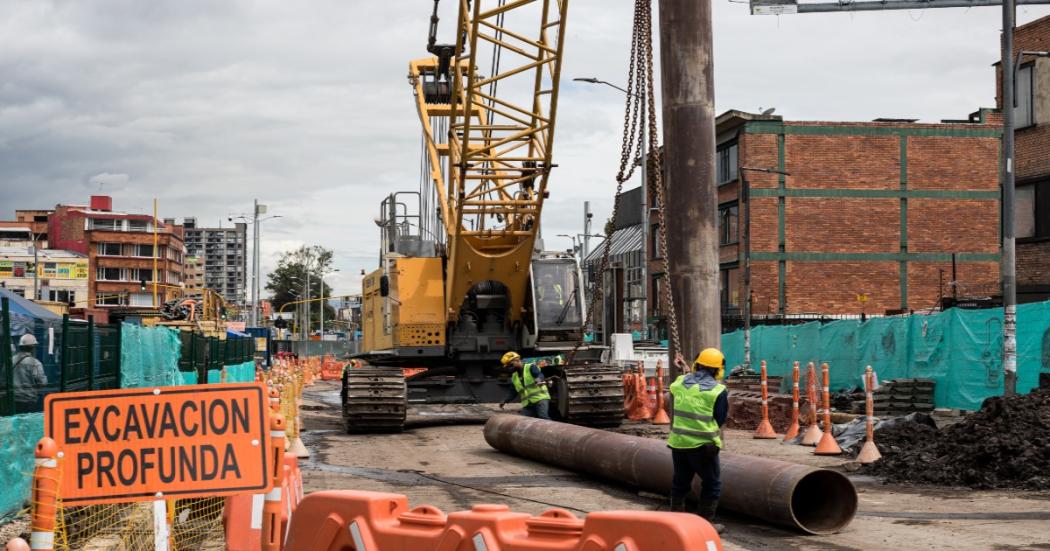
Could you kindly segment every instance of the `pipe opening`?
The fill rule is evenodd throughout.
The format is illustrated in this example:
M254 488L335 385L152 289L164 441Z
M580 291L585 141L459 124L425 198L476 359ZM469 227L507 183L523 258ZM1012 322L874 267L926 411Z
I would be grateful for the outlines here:
M803 476L796 485L792 493L791 502L791 513L797 524L803 530L812 534L827 534L836 532L850 523L857 510L858 500L856 491L851 481L840 473L828 470L817 470Z

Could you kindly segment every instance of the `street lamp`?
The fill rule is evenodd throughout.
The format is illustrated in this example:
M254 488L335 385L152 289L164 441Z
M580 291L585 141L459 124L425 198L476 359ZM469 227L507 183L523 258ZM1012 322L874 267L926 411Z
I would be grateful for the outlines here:
M578 249L577 243L575 235L565 234L557 234L558 237L563 237L571 239L573 246L573 252L574 256L578 253Z
M329 272L319 276L320 282L320 335L322 342L324 339L324 312L325 308L324 295L324 278L341 271L337 268Z
M650 257L648 250L650 217L650 212L648 199L646 149L648 134L648 110L644 86L641 94L633 94L624 88L606 81L593 77L579 77L572 80L579 82L605 85L637 98L640 102L642 114L641 123L641 129L644 134L640 141L641 189L641 226L642 240L641 287L641 315L643 319L643 338L648 338L648 314L649 274L648 265Z
M260 300L260 284L259 280L260 264L260 253L259 249L260 241L260 223L264 221L284 217L280 215L274 215L260 219L258 215L267 213L267 206L259 204L257 198L254 202L253 215L251 220L244 216L228 217L229 222L238 219L243 220L247 223L252 225L253 229L252 275L251 298L252 306L250 312L250 317L249 324L254 327L258 325L258 311Z
M751 258L750 241L750 194L749 183L746 176L746 172L753 172L775 174L786 176L790 176L789 172L779 169L769 168L739 167L741 182L741 188L740 197L743 203L743 224L744 228L743 243L744 285L744 311L743 315L744 333L744 367L749 370L751 362L751 321L752 309L751 286L751 267L750 262Z

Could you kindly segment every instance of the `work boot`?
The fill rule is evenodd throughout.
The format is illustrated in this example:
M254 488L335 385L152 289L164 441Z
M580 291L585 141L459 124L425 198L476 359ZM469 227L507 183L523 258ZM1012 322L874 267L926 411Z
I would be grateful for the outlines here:
M670 504L670 512L685 512L685 497L679 497L677 498L672 496Z
M720 534L724 532L725 526L715 522L717 509L719 500L717 498L713 499L701 499L698 503L697 510L697 514L709 522L716 531L716 532Z

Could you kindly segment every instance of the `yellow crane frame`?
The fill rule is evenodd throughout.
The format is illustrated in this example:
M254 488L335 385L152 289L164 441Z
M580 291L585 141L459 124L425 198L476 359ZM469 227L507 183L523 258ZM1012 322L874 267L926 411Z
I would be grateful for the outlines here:
M552 155L568 0L506 0L503 5L483 9L484 0L460 0L455 50L449 69L451 98L449 103L429 103L423 89L424 80L438 73L438 57L410 61L409 78L414 89L439 211L447 238L445 301L448 321L457 320L463 299L475 284L491 279L508 287L510 322L521 320L531 260L552 163ZM501 62L494 75L484 76L478 71L478 48L488 45L500 48ZM525 101L515 101L492 92L498 87L520 92ZM446 118L448 133L444 136L436 135L431 120ZM447 175L442 173L442 159L446 159Z

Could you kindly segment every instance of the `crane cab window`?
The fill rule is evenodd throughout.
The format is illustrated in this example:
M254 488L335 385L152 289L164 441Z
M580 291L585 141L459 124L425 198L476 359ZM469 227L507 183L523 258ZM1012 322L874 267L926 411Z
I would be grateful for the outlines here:
M576 328L581 324L581 312L578 274L575 263L570 260L557 262L535 262L533 268L533 288L539 327L543 329Z

